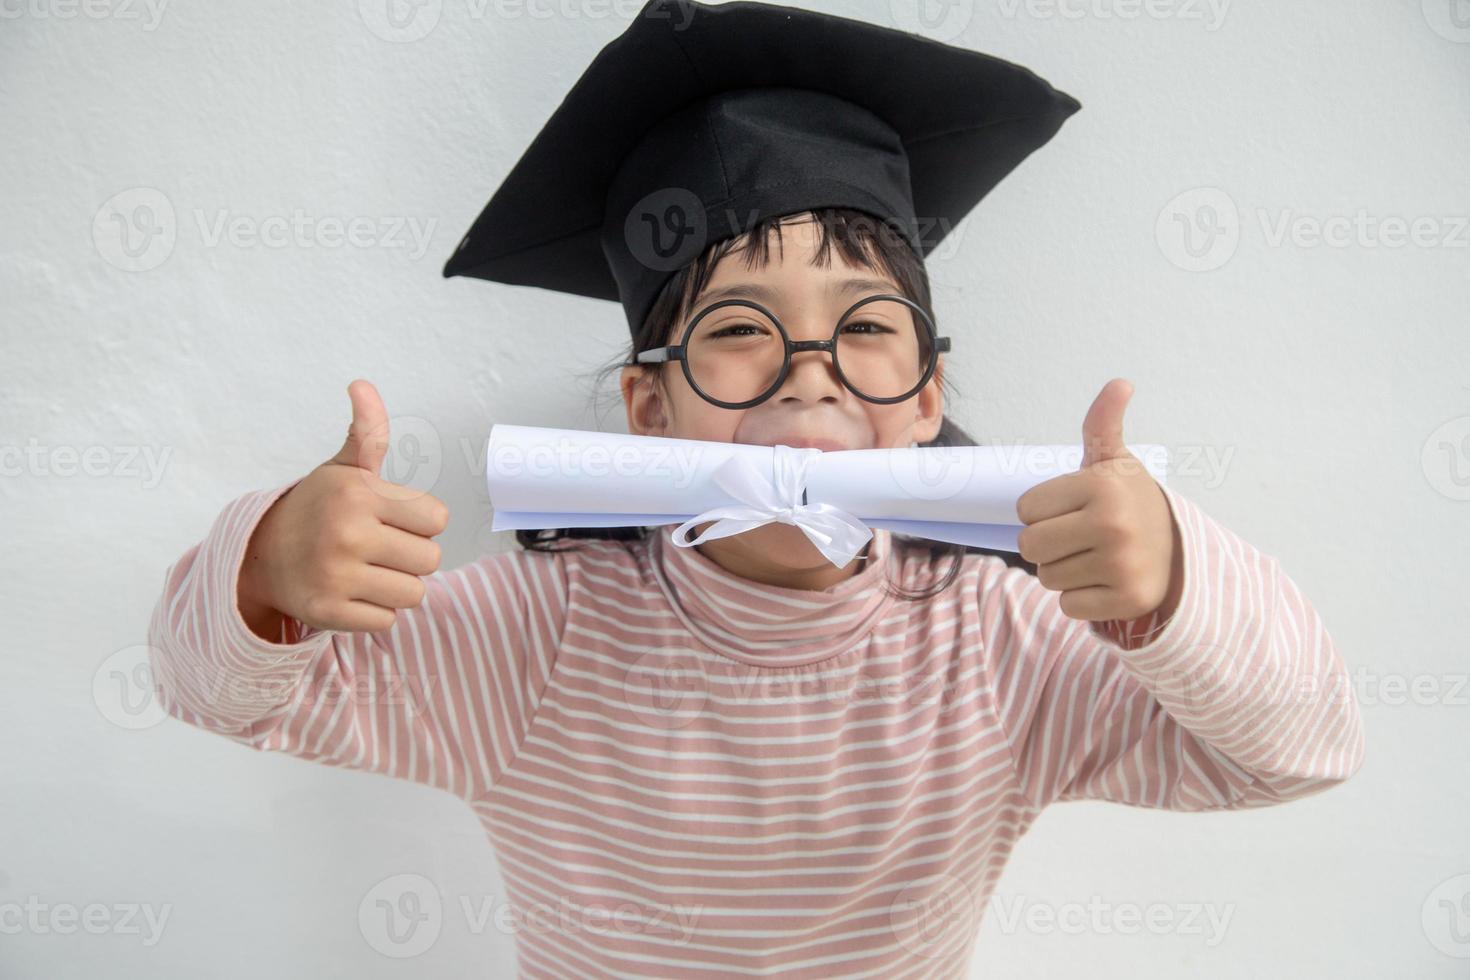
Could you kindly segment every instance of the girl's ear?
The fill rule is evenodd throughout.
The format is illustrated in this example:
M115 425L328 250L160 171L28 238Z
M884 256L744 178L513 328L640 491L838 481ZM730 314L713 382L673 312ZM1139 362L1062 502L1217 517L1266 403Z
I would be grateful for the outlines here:
M944 362L942 355L936 366L934 375L916 395L915 417L912 437L917 444L924 444L936 438L942 426L943 420L943 396L941 384Z
M652 372L642 366L624 366L620 380L620 387L624 398L629 432L636 435L665 435L668 423L663 401Z

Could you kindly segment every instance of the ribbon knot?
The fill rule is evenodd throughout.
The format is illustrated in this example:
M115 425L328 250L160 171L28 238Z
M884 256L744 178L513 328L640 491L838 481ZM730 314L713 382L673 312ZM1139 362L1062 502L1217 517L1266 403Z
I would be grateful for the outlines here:
M821 451L814 448L775 445L771 475L763 474L742 455L732 455L711 474L715 483L742 504L712 508L684 522L674 531L672 541L679 547L691 547L708 540L740 533L768 523L777 522L798 526L824 556L838 568L846 566L873 536L871 529L853 515L827 503L805 504L807 466ZM686 538L697 524L715 522L693 541Z

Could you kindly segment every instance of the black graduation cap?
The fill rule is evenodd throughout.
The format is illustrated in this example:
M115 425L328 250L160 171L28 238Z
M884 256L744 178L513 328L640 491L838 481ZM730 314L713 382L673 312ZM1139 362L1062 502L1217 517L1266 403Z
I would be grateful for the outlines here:
M834 205L859 209L891 224L923 257L1010 171L1053 136L1081 103L1022 66L910 33L846 18L755 1L710 5L687 0L649 0L627 29L598 53L500 186L446 264L442 274L526 285L621 302L635 334L665 282L712 243L740 234L759 219Z

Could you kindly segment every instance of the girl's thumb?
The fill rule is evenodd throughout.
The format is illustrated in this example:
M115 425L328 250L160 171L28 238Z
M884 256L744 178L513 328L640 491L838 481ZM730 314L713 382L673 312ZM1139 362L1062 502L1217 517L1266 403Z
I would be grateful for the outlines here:
M387 454L389 443L389 418L385 407L374 386L366 379L356 379L347 387L352 406L352 420L343 446L333 458L334 462L358 467L377 475Z

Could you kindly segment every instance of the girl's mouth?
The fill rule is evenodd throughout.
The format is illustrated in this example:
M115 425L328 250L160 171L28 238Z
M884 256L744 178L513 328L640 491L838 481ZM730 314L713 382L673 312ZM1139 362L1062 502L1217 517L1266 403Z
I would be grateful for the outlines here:
M814 448L824 451L845 451L848 447L834 440L829 439L798 437L778 437L770 445L782 444L795 448Z

